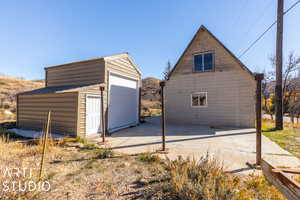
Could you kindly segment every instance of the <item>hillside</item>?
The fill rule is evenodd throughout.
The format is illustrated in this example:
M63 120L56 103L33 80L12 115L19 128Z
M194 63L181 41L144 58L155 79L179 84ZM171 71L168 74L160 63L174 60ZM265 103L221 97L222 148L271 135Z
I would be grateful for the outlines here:
M7 120L13 120L15 115L16 107L16 101L15 97L17 93L31 90L39 88L44 87L44 80L38 80L34 81L26 80L18 78L14 78L2 75L0 75L0 121ZM155 78L149 77L151 78L146 78L142 80L142 108L144 113L148 113L153 111L155 112L159 112L160 106L160 98L159 89L160 91L159 84L160 80Z
M155 78L150 77L142 80L142 98L143 100L152 101L160 101L160 96L159 92L160 88L159 84L160 80Z
M142 98L142 114L145 115L159 115L160 113L161 104L160 103L160 95L159 90L160 92L160 88L159 84L160 80L155 78L150 77L142 80L142 90L141 94Z
M0 75L0 121L6 120L10 120L14 119L14 117L16 109L16 100L15 98L17 93L34 89L44 87L44 81L39 80L37 81L24 80L24 79L8 77L9 76Z

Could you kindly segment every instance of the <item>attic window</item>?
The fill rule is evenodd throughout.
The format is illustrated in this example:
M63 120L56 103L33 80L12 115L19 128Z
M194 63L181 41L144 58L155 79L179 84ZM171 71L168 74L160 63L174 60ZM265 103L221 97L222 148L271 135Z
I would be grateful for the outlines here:
M212 71L214 68L214 57L213 53L204 53L200 54L194 55L194 71L197 72Z

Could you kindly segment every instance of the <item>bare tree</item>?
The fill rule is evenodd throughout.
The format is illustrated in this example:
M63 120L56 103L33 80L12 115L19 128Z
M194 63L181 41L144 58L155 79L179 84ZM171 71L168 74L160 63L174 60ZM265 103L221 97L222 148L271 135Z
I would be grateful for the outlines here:
M288 112L289 112L291 118L291 122L294 123L294 119L296 116L297 122L298 125L300 114L300 103L299 99L293 98L289 103L289 108Z
M294 52L293 51L289 53L286 63L284 64L283 73L283 102L284 112L288 112L289 110L289 102L294 92L299 81L297 78L299 74L300 64L300 56L296 56ZM274 56L269 58L274 68L276 64L276 60ZM271 71L271 76L275 77L275 71Z
M169 60L167 63L167 65L164 72L163 71L164 80L168 80L169 76L169 74L170 74L172 70L172 66Z
M273 120L274 110L275 110L274 103L274 99L272 95L270 94L274 93L274 89L272 92L271 87L271 82L275 80L274 79L272 73L264 71L263 74L264 74L264 78L262 82L262 93L264 101L263 102L263 109L266 114L270 114L272 120Z

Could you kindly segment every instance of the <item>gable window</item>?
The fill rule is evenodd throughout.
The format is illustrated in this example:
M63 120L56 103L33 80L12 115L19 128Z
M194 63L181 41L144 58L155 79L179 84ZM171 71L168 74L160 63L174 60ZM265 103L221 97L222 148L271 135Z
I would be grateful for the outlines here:
M191 103L192 107L206 107L207 105L207 92L196 92L198 93L193 93L191 96Z
M197 72L212 71L214 68L214 64L213 59L214 61L214 57L213 53L204 53L200 54L194 55L194 71Z

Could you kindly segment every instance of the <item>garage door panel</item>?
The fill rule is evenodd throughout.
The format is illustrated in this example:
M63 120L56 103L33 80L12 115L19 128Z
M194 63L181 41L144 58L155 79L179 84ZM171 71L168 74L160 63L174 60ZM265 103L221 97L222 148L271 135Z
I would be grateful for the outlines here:
M136 89L137 87L137 81L135 80L130 79L116 74L112 74L112 72L109 78L110 84L110 85L119 86L123 87Z
M111 74L109 78L109 90L110 94L109 101L109 129L112 130L120 128L126 126L132 125L137 123L138 115L138 85L136 80L127 79L127 78L113 74Z

